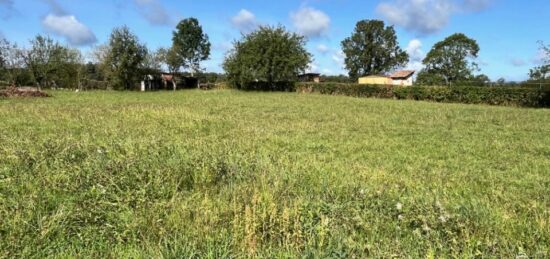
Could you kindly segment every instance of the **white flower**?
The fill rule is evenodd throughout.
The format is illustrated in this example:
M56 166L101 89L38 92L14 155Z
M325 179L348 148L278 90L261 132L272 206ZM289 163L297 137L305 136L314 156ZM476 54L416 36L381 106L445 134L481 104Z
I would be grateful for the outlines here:
M402 210L403 206L399 201L396 205L396 209L398 210Z

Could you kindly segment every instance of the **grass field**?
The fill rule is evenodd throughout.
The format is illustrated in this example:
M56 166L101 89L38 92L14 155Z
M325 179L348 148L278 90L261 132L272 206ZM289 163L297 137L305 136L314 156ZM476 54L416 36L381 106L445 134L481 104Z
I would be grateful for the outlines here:
M193 257L422 257L550 257L550 110L369 99L288 93L258 93L230 91L191 91L173 93L101 92L78 93L52 92L55 97L42 99L0 99L0 257L163 257L168 258Z

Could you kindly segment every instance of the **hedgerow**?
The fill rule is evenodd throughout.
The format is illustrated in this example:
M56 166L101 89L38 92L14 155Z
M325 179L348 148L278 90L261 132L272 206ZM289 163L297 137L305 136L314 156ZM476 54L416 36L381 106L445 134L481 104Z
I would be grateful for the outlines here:
M510 87L482 87L462 86L444 87L422 86L405 87L397 86L370 85L332 83L323 83L319 84L311 83L302 83L297 85L297 91L304 93L315 93L352 96L357 97L367 97L386 98L416 100L473 104L481 104L532 107L550 107L550 89Z

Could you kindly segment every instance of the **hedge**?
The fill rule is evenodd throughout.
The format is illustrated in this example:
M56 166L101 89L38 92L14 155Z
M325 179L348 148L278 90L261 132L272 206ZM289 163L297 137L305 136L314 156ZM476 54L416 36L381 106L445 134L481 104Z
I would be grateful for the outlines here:
M550 89L527 88L511 87L481 87L463 86L441 87L414 86L410 87L373 85L346 84L338 83L301 83L297 85L297 91L304 93L314 93L340 95L359 97L391 98L396 99L421 100L427 101L477 104L500 105L532 107L550 107Z

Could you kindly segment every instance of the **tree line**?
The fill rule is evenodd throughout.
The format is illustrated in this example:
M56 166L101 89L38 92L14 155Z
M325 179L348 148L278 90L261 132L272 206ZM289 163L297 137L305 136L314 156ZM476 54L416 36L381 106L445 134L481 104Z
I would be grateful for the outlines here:
M227 53L223 63L224 75L213 73L204 73L200 63L210 57L211 42L196 18L187 18L178 23L172 34L172 44L168 47L150 51L127 26L114 28L107 42L93 49L91 60L87 62L79 50L63 45L47 36L38 35L30 41L30 47L26 48L19 47L5 39L0 40L0 79L11 85L21 85L31 82L38 87L67 88L80 87L90 81L106 81L114 89L134 89L137 83L142 80L144 75L157 74L164 70L171 74L186 73L192 76L200 75L207 80L224 80L234 87L244 89L266 88L276 90L281 90L294 81L298 75L306 71L314 56L306 50L307 39L303 36L289 31L283 26L261 26L233 43L233 48ZM326 76L322 79L337 82L354 82L359 77L370 75L385 74L397 69L405 67L409 61L409 55L399 46L395 29L378 20L362 20L357 23L352 34L341 42L345 67L349 71L348 76ZM422 61L424 67L417 75L417 85L459 85L468 82L483 86L491 81L486 75L477 74L480 70L475 60L478 56L480 48L476 41L461 33L456 33L435 44ZM550 64L550 47L540 41L540 50L544 55L543 64L530 70L530 80L537 81L549 80ZM505 84L502 79L496 83Z

